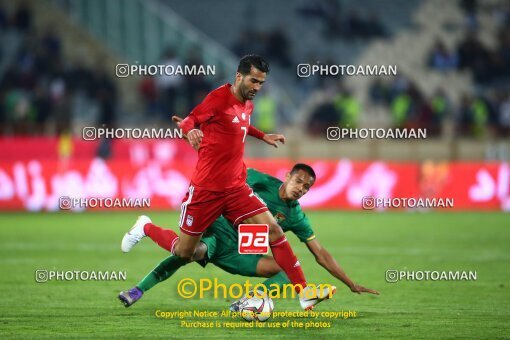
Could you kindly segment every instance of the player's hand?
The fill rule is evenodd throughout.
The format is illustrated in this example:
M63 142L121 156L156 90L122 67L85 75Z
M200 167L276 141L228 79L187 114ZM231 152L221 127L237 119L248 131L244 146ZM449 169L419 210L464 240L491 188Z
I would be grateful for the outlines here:
M364 287L360 285L355 284L351 287L350 288L353 293L361 294L362 293L368 293L372 294L379 295L379 293L378 291L367 288Z
M172 115L172 121L180 128L181 123L183 120L182 118L174 115L173 117Z
M263 141L270 145L274 146L274 147L278 148L278 141L284 144L286 139L284 135L278 134L265 134L263 138Z
M187 138L189 142L195 150L198 150L203 137L203 133L201 130L197 129L192 129L194 130L189 131L186 137L188 137Z

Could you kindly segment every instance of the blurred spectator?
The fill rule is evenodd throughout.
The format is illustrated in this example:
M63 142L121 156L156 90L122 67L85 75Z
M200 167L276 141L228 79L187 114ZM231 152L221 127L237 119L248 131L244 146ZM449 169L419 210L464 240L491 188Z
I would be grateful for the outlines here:
M338 122L340 121L340 116L333 103L329 101L322 104L315 108L310 117L307 123L308 131L311 135L316 136L324 136L328 127L334 126L338 126Z
M378 105L389 104L390 98L390 90L387 84L384 83L380 77L377 77L374 82L370 85L369 91L371 102L376 105Z
M510 137L510 92L500 92L498 99L497 109L498 113L498 118L499 128L498 130L499 136L506 138Z
M432 97L430 102L431 114L430 124L427 124L427 129L431 136L438 136L441 132L441 128L445 119L451 115L451 111L452 107L451 103L443 89L438 89Z
M14 14L14 27L18 30L25 33L29 31L32 27L32 14L29 9L25 3L23 3L19 5Z
M0 29L2 29L2 30L6 28L8 24L8 17L7 13L4 8L2 3L1 5L0 3Z
M268 94L267 88L263 88L256 101L254 116L255 124L258 128L267 133L273 133L277 131L277 118L279 114L276 100L272 96Z
M365 32L364 36L368 38L382 37L386 37L388 36L388 32L386 28L383 24L379 17L376 13L372 12L371 12L365 24L364 32Z
M160 114L162 110L159 104L158 98L158 94L154 77L150 76L145 76L140 83L138 90L145 107L145 114L148 116L152 116L156 114Z
M477 0L461 0L460 3L460 7L464 10L466 17L465 16L466 21L466 25L468 29L472 30L476 30L478 27L477 12L478 8L478 4Z
M51 58L59 58L61 54L61 44L60 37L56 33L52 27L49 27L45 32L41 40L41 45L44 50L46 55L47 55Z
M486 128L486 124L489 119L489 108L485 100L480 97L473 97L465 94L462 98L459 113L458 133L463 136L475 136L479 137L485 134Z
M189 76L184 78L184 84L183 88L185 92L183 97L185 98L185 105L184 112L188 113L205 98L206 94L211 90L211 87L207 80L207 76L203 75L197 75L193 76ZM197 65L197 68L204 63L199 54L197 50L190 52L189 60L188 58L185 64L192 65Z
M180 75L168 75L162 74L158 76L156 83L158 91L158 96L162 98L163 114L163 118L168 114L176 112L176 107L178 95L178 89L182 84L183 80ZM181 64L180 60L177 57L172 49L168 48L165 52L162 61L158 64L166 65L170 65L175 67Z
M335 96L333 100L334 106L340 117L338 124L343 127L355 128L359 120L359 116L361 112L361 105L359 101L354 97L350 91L344 90L344 94L339 94Z
M111 80L110 74L100 69L94 75L93 83L94 93L94 97L97 101L99 106L99 116L98 123L107 125L105 126L113 127L115 123L116 106L117 98L117 91L115 83Z
M273 60L283 67L291 67L291 62L290 58L288 54L290 51L290 43L284 32L282 28L277 28L267 34L267 40L266 51L265 55L269 60Z
M412 106L412 101L410 96L405 92L404 92L397 95L393 100L391 104L391 112L394 126L398 128L403 128L409 118L411 112Z
M310 0L312 1L307 1L305 5L297 9L299 15L306 19L314 19L316 18L323 21L325 29L325 35L329 37L334 37L340 35L342 31L341 3L336 0Z
M458 65L458 59L455 53L449 52L443 42L439 40L437 40L430 54L429 59L429 66L438 71L448 71L456 69Z

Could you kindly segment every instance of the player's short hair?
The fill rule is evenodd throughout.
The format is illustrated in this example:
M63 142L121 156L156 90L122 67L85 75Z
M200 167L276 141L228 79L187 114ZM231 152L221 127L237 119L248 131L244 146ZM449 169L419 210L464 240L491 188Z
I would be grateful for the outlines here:
M316 180L316 175L312 167L306 164L302 163L298 163L294 165L290 172L291 175L296 173L300 170L302 170L306 172L315 180Z
M265 59L258 55L252 54L242 57L237 68L237 72L241 73L243 76L249 74L252 66L260 71L265 73L269 73L269 65Z

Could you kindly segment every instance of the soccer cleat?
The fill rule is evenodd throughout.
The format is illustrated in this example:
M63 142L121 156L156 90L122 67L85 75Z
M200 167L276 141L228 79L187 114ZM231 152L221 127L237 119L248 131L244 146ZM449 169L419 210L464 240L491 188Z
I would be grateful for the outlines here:
M150 218L144 215L140 215L137 220L133 226L124 236L121 244L121 248L123 252L129 252L142 238L146 236L144 232L144 226L148 223L152 222Z
M300 303L301 307L305 310L310 310L314 308L314 306L324 300L329 299L332 295L336 293L336 287L327 285L323 287L319 285L315 287L313 286L308 286L304 288L300 295Z
M140 299L143 295L143 291L137 287L135 285L135 287L127 291L123 291L119 293L118 297L125 307L129 307L130 306Z

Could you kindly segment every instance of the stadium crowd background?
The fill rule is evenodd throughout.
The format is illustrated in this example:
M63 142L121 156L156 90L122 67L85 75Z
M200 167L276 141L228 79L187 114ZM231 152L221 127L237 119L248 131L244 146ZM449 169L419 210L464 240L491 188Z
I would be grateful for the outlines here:
M292 26L284 20L279 24L249 3L226 1L222 6L233 6L233 12L257 19L257 26L250 24L250 20L220 41L216 38L225 32L220 28L205 33L238 57L253 51L266 57L274 70L265 90L256 100L255 125L267 132L280 131L286 127L291 127L311 138L324 138L328 126L361 127L423 127L428 129L428 136L442 138L448 135L476 140L485 139L507 139L510 131L510 3L503 1L488 1L464 0L454 2L454 6L462 15L460 27L446 24L441 30L460 32L461 38L447 44L440 32L427 47L427 57L417 62L428 72L443 77L467 76L471 85L455 91L440 83L425 89L417 71L399 68L399 77L371 77L363 92L351 86L354 77L312 77L305 79L296 76L296 65L303 62L342 63L358 64L363 51L370 43L379 42L388 45L404 30L415 32L426 29L412 21L414 14L426 1L393 2L377 11L373 4L366 10L367 1L310 0L298 1L287 7L293 18ZM69 46L69 33L38 18L41 14L34 8L41 5L31 1L2 2L0 6L1 51L0 57L0 134L4 136L19 135L57 135L70 131L78 136L85 121L93 125L120 126L170 126L170 113L187 114L211 89L220 84L217 77L197 76L193 77L159 76L134 77L128 81L136 84L127 90L121 88L125 79L116 77L108 59L133 62L113 51L109 55L88 49L75 41ZM191 44L184 48L178 45L167 44L156 59L148 60L146 64L202 64L204 53ZM193 17L190 9L198 4L194 0L187 4L171 0L156 1L200 30L199 22L205 14L198 9ZM295 107L290 107L278 96L271 94L274 83L285 89ZM70 13L74 1L49 1L45 4ZM297 26L305 26L319 35L304 36L298 41L292 29ZM329 50L314 52L312 37ZM78 57L68 58L66 50L79 49ZM232 81L233 74L223 74L225 80ZM75 19L75 29L85 31ZM492 19L490 27L482 17ZM124 98L130 98L135 105L129 105ZM97 44L103 44L100 39L93 37ZM350 49L350 54L337 54ZM392 61L399 66L400 59Z

